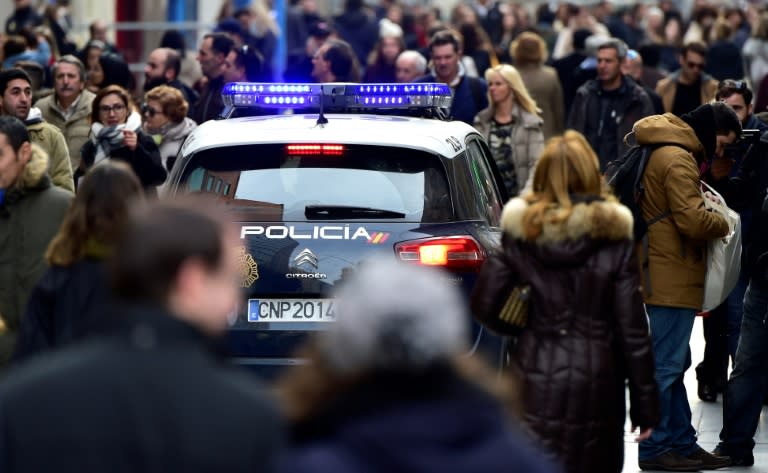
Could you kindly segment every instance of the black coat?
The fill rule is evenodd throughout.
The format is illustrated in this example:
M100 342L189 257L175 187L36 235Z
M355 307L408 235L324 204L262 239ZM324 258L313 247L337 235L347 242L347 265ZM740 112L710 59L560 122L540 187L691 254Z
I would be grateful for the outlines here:
M504 231L502 249L490 257L483 266L472 296L472 312L487 328L502 331L498 316L513 286L528 284L531 288L528 323L512 353L512 358L522 374L525 421L540 439L542 445L560 458L569 473L620 472L623 467L625 409L625 382L629 385L632 423L643 428L654 427L659 418L659 395L654 376L654 363L648 323L644 310L634 246L631 240L633 224L630 212L618 203L598 202L576 205L569 219L559 224L549 224L535 241L525 239L523 219L528 206L523 199L515 198L505 206L502 223Z
M3 473L72 472L175 472L246 473L274 471L277 453L282 441L278 415L259 383L213 355L204 336L195 328L162 312L132 309L122 316L113 334L33 360L10 373L0 384L0 469Z
M103 261L92 259L85 259L68 266L53 266L49 268L32 291L19 331L14 357L15 361L25 359L40 352L59 347L82 338L91 332L100 315L107 313L106 309L108 289L106 283L106 274Z
M132 151L124 146L111 151L109 158L122 160L129 164L139 179L146 191L162 184L167 177L167 172L163 165L158 147L151 136L140 130L136 130L137 138L137 144L136 149ZM87 171L94 163L97 147L90 138L83 146L81 150L82 164Z

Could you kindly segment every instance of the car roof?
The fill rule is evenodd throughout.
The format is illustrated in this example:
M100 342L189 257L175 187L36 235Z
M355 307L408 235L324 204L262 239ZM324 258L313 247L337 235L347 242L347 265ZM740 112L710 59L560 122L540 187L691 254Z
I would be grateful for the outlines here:
M416 149L436 153L449 159L464 151L464 137L477 131L463 122L387 115L349 114L325 114L329 122L321 127L317 125L318 114L296 114L247 117L208 121L196 128L185 142L182 149L182 157L204 149L226 146L254 144L311 143L349 144L387 146Z

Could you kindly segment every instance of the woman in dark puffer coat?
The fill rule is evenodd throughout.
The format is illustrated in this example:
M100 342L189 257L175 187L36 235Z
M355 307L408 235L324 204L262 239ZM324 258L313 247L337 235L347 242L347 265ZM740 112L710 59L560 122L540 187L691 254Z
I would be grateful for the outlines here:
M549 141L537 165L531 194L511 200L505 207L502 218L503 233L502 248L488 259L482 269L472 300L473 314L486 326L503 334L507 329L497 318L513 286L530 285L531 293L528 323L511 352L512 368L520 370L523 380L524 422L545 448L560 460L569 472L621 472L623 465L623 434L625 418L625 382L629 382L632 424L641 428L640 440L648 437L659 418L659 396L654 377L654 363L648 325L639 289L640 285L632 235L633 223L631 212L609 195L599 171L597 157L581 134L570 131Z

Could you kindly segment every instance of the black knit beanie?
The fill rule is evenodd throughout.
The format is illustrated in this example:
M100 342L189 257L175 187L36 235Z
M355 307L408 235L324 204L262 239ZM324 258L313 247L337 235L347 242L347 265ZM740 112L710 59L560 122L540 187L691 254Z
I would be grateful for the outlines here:
M711 104L704 104L692 111L681 116L681 119L687 123L694 131L697 137L702 144L706 155L704 159L714 159L716 147L716 136L717 128Z

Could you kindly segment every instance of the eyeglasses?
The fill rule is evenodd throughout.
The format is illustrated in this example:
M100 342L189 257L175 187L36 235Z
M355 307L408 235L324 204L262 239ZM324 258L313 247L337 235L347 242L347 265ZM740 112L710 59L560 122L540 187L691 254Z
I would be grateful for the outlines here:
M720 82L717 89L730 89L741 92L746 91L748 88L746 81L738 80L727 79Z
M99 106L99 112L107 115L113 112L117 114L123 112L126 108L126 106L122 104L116 104L110 107L105 105Z
M143 104L141 111L143 115L148 115L150 118L156 116L154 115L159 114L163 112L155 109L145 104L144 106Z
M692 69L695 69L702 70L705 68L705 64L703 63L698 63L691 61L687 61L687 66Z

